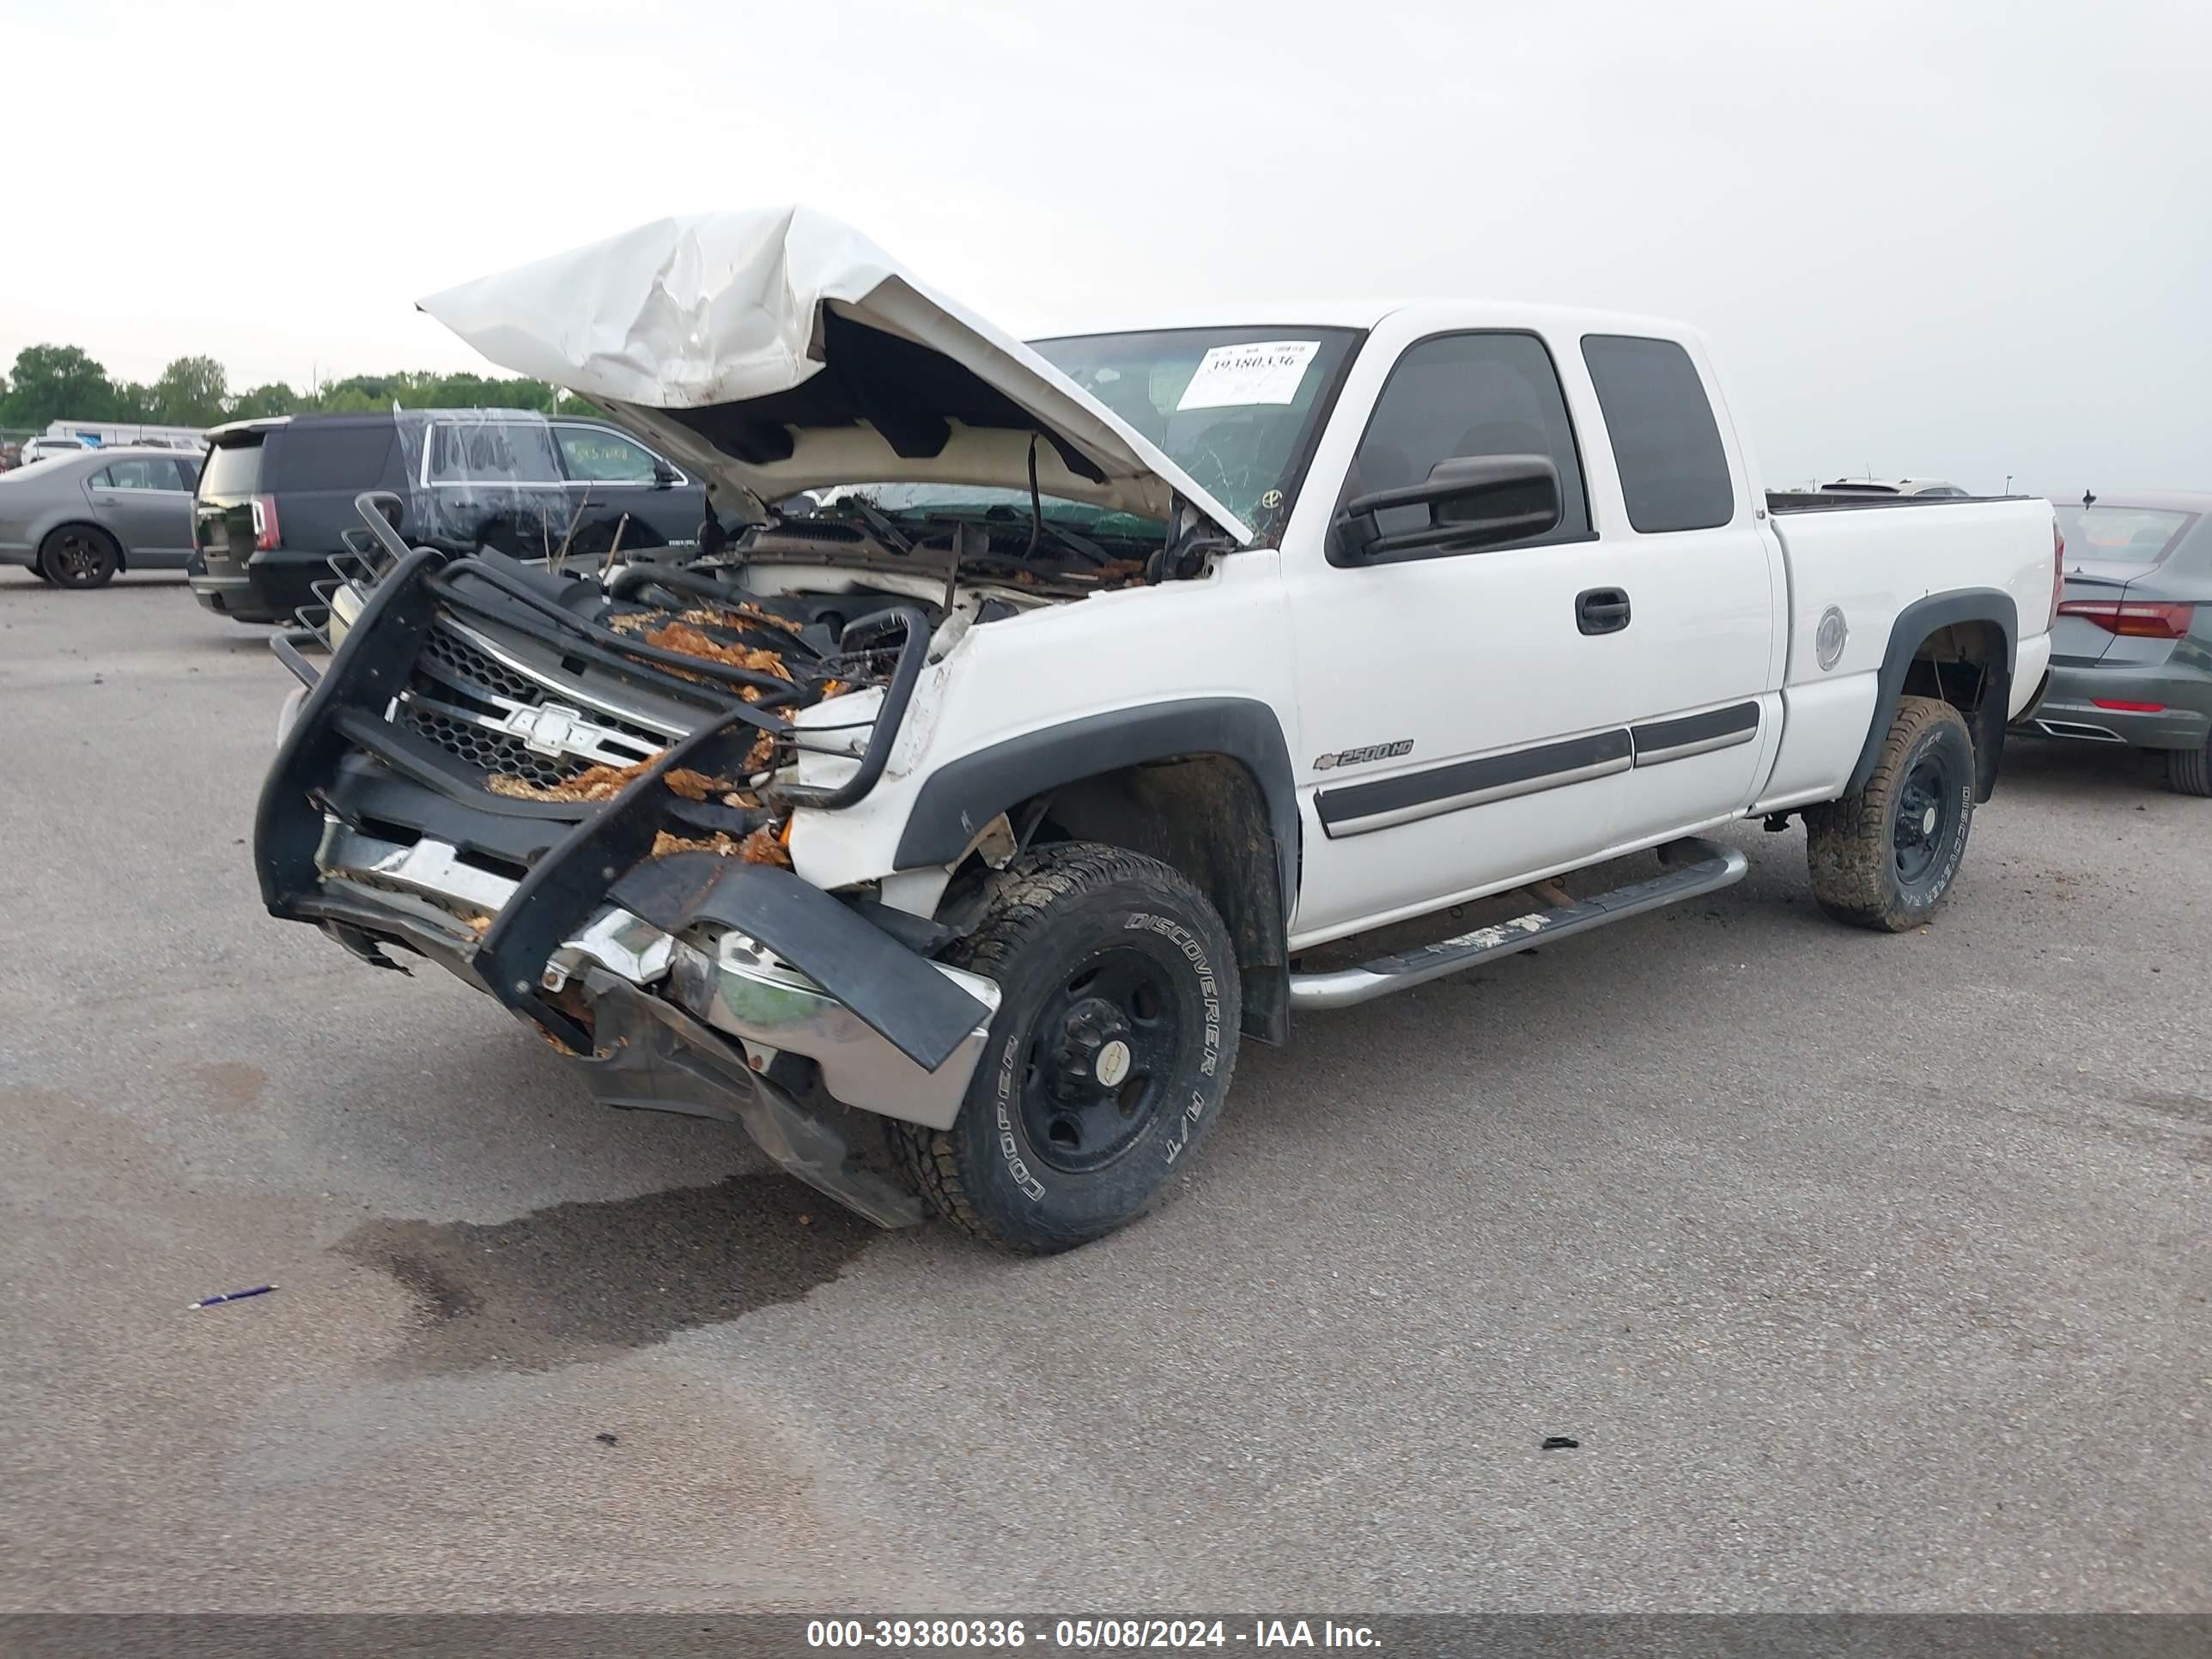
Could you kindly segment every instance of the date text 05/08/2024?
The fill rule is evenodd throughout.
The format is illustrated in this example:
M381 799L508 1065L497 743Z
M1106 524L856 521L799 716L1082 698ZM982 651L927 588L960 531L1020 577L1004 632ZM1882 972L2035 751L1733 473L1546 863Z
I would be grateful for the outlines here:
M1154 1619L1130 1618L1034 1620L1012 1619L810 1620L806 1628L807 1646L820 1649L906 1649L1000 1650L1031 1646L1063 1650L1103 1651L1140 1649L1306 1648L1377 1650L1381 1641L1370 1626L1325 1619L1258 1619L1234 1623L1218 1618Z

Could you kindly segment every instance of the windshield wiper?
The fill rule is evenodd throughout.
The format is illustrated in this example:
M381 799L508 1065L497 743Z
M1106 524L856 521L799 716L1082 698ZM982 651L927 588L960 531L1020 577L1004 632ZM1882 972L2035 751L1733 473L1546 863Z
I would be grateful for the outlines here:
M909 556L915 551L912 541L901 532L889 518L866 501L855 500L849 504L850 510L862 517L869 526L899 554Z
M1021 557L1025 561L1034 557L1046 522L1042 509L1037 465L1038 434L1033 432L1028 446L1027 471L1032 512L1030 543ZM1100 568L1108 562L1102 550L1058 526L1053 527L1055 538Z

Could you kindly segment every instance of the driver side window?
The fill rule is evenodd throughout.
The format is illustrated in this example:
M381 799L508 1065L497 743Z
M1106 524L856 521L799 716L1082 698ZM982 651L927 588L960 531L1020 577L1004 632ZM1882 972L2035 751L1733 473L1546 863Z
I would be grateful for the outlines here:
M1516 547L1583 541L1591 538L1588 501L1571 424L1555 369L1544 343L1533 334L1472 331L1434 337L1407 348L1390 373L1353 459L1343 498L1422 483L1439 462L1457 459L1518 454L1547 455L1557 467L1560 489L1561 520L1547 533L1501 545ZM1388 508L1376 516L1383 532L1417 529L1426 520L1426 507Z

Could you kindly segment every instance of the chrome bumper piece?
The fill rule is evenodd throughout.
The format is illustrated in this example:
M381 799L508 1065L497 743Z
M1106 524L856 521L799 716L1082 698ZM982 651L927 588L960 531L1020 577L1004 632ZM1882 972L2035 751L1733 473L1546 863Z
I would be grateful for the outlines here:
M740 933L722 930L700 945L674 938L626 911L611 906L555 951L545 965L544 984L550 992L574 987L589 1000L599 973L664 1000L736 1044L752 1073L760 1073L786 1051L816 1062L825 1091L845 1105L943 1130L953 1123L988 1042L989 1017L978 1024L938 1069L926 1072L872 1029L858 1013ZM329 817L317 861L325 886L392 907L464 955L512 896L517 883L465 862L453 846L425 838L409 846L364 835ZM1000 1000L998 985L981 975L933 963L994 1014Z

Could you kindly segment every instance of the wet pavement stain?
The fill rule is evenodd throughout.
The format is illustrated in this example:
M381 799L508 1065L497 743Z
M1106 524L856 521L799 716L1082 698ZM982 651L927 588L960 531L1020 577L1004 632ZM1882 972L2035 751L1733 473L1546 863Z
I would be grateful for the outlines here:
M257 1110L267 1083L267 1075L260 1067L236 1061L218 1061L194 1065L187 1068L210 1098L212 1109L222 1114Z
M2190 1093L2168 1091L2140 1091L2130 1097L2132 1103L2170 1117L2188 1122L2212 1124L2212 1099Z
M365 1224L332 1248L342 1256L390 1276L414 1298L416 1316L387 1371L402 1376L547 1370L652 1345L688 1328L732 1320L761 1307L795 1300L837 1276L878 1231L802 1184L778 1173L752 1172L708 1187L678 1188L623 1200L563 1203L499 1224L382 1219Z

